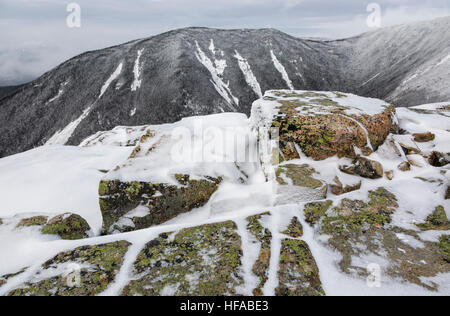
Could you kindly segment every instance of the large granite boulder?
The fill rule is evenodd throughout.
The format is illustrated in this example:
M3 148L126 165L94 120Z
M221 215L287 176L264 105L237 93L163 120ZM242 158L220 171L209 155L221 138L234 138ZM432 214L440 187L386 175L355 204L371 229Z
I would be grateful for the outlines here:
M353 158L356 156L355 148L365 154L369 154L383 144L389 133L398 131L395 107L380 100L360 97L350 94L335 92L289 91L268 91L263 99L255 101L252 110L253 126L263 133L267 133L270 127L279 128L280 150L281 160L291 160L299 157L299 150L315 160L321 160L334 156Z

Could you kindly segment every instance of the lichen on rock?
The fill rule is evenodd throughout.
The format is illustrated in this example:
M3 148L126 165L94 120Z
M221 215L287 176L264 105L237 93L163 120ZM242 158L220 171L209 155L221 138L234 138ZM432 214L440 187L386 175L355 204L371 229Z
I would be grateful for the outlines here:
M353 161L353 164L349 166L340 166L339 168L342 172L353 175L358 175L364 178L374 179L378 179L383 177L384 173L383 166L379 162L359 156Z
M93 296L102 293L114 279L122 264L130 243L122 241L112 243L92 246L83 246L67 252L60 253L52 259L43 264L42 271L35 274L31 280L19 286L8 294L11 296ZM75 278L72 283L71 277Z
M233 221L211 224L185 229L175 234L173 238L169 239L167 234L162 234L156 239L148 243L138 256L134 266L134 272L137 278L129 283L123 290L122 295L131 296L140 295L151 296L172 295L193 296L197 295L206 296L236 295L235 289L244 283L240 272L242 252L240 238L236 231L237 227Z
M33 216L35 217L26 218L22 219L17 226L18 228L22 227L41 226L45 225L48 221L48 217L46 216Z
M260 251L257 259L254 264L252 268L252 272L259 278L259 283L257 287L252 291L255 296L263 296L262 289L267 281L270 264L271 252L271 246L272 234L269 229L265 228L260 221L263 216L269 216L271 213L264 213L247 218L247 229L260 243Z
M280 149L286 161L299 158L298 152L293 147L293 143L301 149L304 154L316 160L322 160L335 155L342 157L355 158L355 147L359 148L363 153L368 154L375 150L383 143L390 132L396 132L398 128L395 117L396 113L394 107L380 100L377 102L347 94L336 92L295 91L288 93L284 91L267 91L264 99L255 102L253 112L270 113L271 117L266 118L272 120L272 126L279 129ZM363 111L368 104L371 111ZM358 108L356 98L361 104Z
M300 201L309 201L320 200L326 198L328 187L325 183L315 178L314 179L315 170L308 165L287 164L281 165L276 169L276 179L279 185L278 188L278 199L279 203L285 203L288 199L292 200L296 199Z
M305 219L309 224L314 225L320 221L326 214L326 213L329 209L333 203L332 201L323 201L319 202L315 202L309 203L305 205L304 210Z
M444 235L440 237L438 245L440 252L444 260L448 263L450 263L450 235Z
M191 180L189 175L174 175L180 185L170 185L161 183L157 184L146 182L122 182L118 180L104 180L99 184L100 205L103 218L103 234L109 234L115 232L124 232L142 229L161 224L173 218L182 213L188 212L195 208L201 207L207 203L212 195L217 189L223 178L218 178L207 177L197 180ZM139 207L145 210L146 214L137 216L133 215L128 216L126 215Z
M362 184L362 180L357 183L353 185L345 185L345 187L337 176L334 180L335 184L330 184L329 187L330 191L335 195L341 195L355 191L360 189Z
M419 224L417 225L420 229L425 231L428 230L450 230L450 222L447 217L444 207L440 205L436 207L435 211L426 218L425 223Z
M293 217L290 222L290 223L285 231L281 232L284 234L289 236L293 238L299 238L303 236L303 227L298 218L297 217Z
M51 219L42 227L41 232L44 234L57 235L66 240L74 240L86 238L88 237L88 233L91 229L88 223L80 215L67 213L55 217Z
M320 227L322 232L333 236L338 236L364 232L373 228L380 228L391 222L391 217L398 205L396 201L396 197L384 188L378 188L377 190L369 192L369 200L367 203L360 200L343 199L339 205L330 210L332 203L331 201L323 202L319 202L306 204L304 210L306 221L313 225L320 222Z
M278 273L279 285L276 289L275 292L277 296L323 296L325 293L322 287L319 271L315 260L307 244L303 240L283 239L281 243L280 264Z

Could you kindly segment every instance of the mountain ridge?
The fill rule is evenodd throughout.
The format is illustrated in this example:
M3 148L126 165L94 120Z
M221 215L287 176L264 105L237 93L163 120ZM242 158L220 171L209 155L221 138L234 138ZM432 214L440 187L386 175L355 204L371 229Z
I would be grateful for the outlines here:
M23 151L40 145L55 143L77 145L85 138L101 130L107 130L119 125L133 125L171 123L188 116L225 112L240 112L249 114L252 102L260 97L265 91L273 89L336 90L385 99L399 107L450 100L450 88L441 85L450 74L445 65L447 61L441 52L449 51L450 36L441 32L437 37L433 33L449 27L450 17L431 21L383 29L348 39L329 41L321 41L297 38L274 29L219 30L199 27L178 29L143 39L139 39L100 50L90 51L72 58L1 100L0 105L4 110L0 115L0 157ZM428 43L415 48L403 47L395 44L400 41L406 47L410 37L416 38L412 47L420 41ZM422 71L428 78L422 80Z

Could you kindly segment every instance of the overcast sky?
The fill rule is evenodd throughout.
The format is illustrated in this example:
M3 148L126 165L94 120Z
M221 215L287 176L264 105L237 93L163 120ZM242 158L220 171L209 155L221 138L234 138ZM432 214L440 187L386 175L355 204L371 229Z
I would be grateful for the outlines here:
M387 0L375 1L353 0L127 0L77 0L73 1L55 0L0 0L0 86L16 84L33 79L71 57L88 50L98 49L122 43L134 39L146 37L177 28L192 26L203 26L217 28L259 28L272 27L298 37L313 37L340 38L352 36L371 30L366 23L368 15L367 8L368 4L375 2L381 7L381 23L382 27L450 15L450 0ZM68 14L67 5L73 2L79 4L81 9L81 28L68 28L66 21Z

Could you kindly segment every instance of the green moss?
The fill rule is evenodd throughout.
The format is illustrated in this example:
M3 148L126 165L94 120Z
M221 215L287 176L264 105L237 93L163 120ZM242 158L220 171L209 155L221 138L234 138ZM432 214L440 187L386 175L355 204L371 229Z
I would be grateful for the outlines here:
M37 226L41 226L46 224L48 220L48 217L44 216L34 216L36 217L26 218L21 220L17 226L18 227L26 227Z
M308 245L304 241L289 239L285 239L281 241L280 265L278 273L280 284L275 291L277 296L321 296L325 294L321 284L319 270L310 250Z
M314 178L312 176L315 172L315 170L311 168L307 165L301 165L287 164L289 165L284 165L277 168L276 173L278 183L282 185L288 185L282 177L284 175L292 180L294 186L299 186L306 187L316 189L321 187L324 185L321 181Z
M65 215L61 215L54 218L49 221L41 230L42 234L57 235L66 240L75 240L89 237L87 233L90 229L90 227L84 219L78 215L73 214L69 216Z
M180 185L157 184L146 182L122 182L118 180L107 181L108 195L100 196L99 201L103 217L103 234L109 234L115 231L125 232L142 229L161 224L173 218L182 213L188 212L195 208L201 207L207 203L213 193L217 190L222 178L205 177L204 179L195 180L191 180L189 175L182 175L178 174L174 176ZM133 225L125 227L117 224L123 216L139 206L146 206L149 210L149 214L145 216L132 218Z
M130 196L134 197L139 195L144 186L144 185L138 182L131 182L127 188L125 190L126 194L130 195Z
M450 228L450 223L447 217L445 210L443 206L438 206L433 213L429 215L426 219L424 224L419 224L417 225L420 229L425 230L449 230Z
M45 263L42 267L44 270L54 270L59 266L66 263L75 262L81 265L89 265L89 268L82 268L79 272L81 285L70 286L67 279L64 275L60 275L34 283L24 283L21 287L10 292L8 296L91 296L102 293L114 279L122 264L124 256L128 249L130 242L122 241L101 245L80 247L72 251L60 253L55 257Z
M293 92L278 91L274 91L273 94L278 97L289 98L294 98L294 97L298 98L300 95L298 93L291 91Z
M303 236L303 227L297 217L293 217L287 229L283 232L282 233L289 236L293 238L299 238Z
M448 263L450 263L450 235L444 235L440 237L438 245L441 255L442 255L444 260Z
M336 102L326 97L327 98L321 98L313 99L309 100L309 102L317 105L326 106L338 106L340 105Z
M109 191L108 182L106 181L101 181L99 185L99 195L102 196L107 195Z
M353 200L343 199L339 205L333 209L333 215L328 215L324 217L321 226L322 231L327 234L334 236L340 236L357 233L358 234L368 230L381 228L387 224L391 223L391 218L392 214L398 206L395 196L383 188L378 188L377 190L369 192L369 203L357 200Z
M325 216L326 213L329 209L333 203L332 201L326 201L324 202L315 202L306 204L304 210L305 218L306 222L310 223L311 225L315 225L316 223L320 221L321 218Z
M346 98L347 96L339 92L333 92L337 98Z
M123 295L162 295L164 289L168 287L173 289L175 295L200 295L204 296L231 295L235 294L235 288L243 284L242 276L239 274L242 254L240 237L236 232L237 228L235 222L227 222L200 226L183 230L176 234L173 240L168 240L167 235L163 235L147 244L145 248L138 256L134 265L135 273L140 277L136 280L131 282L123 289Z

